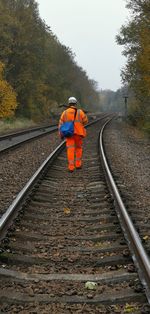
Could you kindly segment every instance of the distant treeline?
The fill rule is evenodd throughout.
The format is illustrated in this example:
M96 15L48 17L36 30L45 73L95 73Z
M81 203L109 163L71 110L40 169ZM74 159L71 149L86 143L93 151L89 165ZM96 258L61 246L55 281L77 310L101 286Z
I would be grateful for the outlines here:
M85 71L75 62L73 53L69 48L61 44L51 30L40 17L37 2L34 0L0 0L0 100L1 104L0 111L0 118L9 116L13 114L23 116L37 120L42 120L49 116L57 108L59 104L63 104L69 96L74 95L82 105L89 109L91 108L91 104L97 109L99 105L99 96L96 87L96 82L89 79ZM11 96L13 100L13 107L11 100Z
M121 88L116 91L117 92L107 89L109 90L102 90L99 92L100 102L100 107L102 111L111 112L121 113L123 115L125 114L124 97L123 99L124 92L124 88Z

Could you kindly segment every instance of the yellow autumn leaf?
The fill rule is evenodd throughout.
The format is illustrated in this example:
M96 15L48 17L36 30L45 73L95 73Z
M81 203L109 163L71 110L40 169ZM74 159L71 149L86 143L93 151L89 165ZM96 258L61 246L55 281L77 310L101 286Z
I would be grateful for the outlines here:
M145 235L143 238L144 241L145 239L145 241L149 239L149 236Z
M124 313L133 313L133 311L135 311L139 308L137 306L129 304L126 304L124 309Z
M65 215L70 214L71 211L70 208L64 208L64 214L67 214Z
M15 110L17 106L16 94L15 92L9 83L5 80L3 78L4 65L1 61L0 63L0 118L4 118L11 117L14 115Z

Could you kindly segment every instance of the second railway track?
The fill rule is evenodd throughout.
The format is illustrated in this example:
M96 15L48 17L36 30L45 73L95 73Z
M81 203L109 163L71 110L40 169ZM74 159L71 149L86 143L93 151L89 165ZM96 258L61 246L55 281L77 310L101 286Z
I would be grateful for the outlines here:
M56 125L50 125L32 128L4 135L0 135L0 153L6 152L19 146L25 143L41 137L48 134L58 131L58 124ZM100 114L97 116L95 115L93 119L92 116L89 118L90 124L92 120L96 119L100 119L103 117L105 118L108 114L107 114L103 113L105 114Z
M29 129L28 129L14 133L9 134L0 136L0 153L2 153L8 151L13 148L15 148L23 143L27 142L53 132L57 131L57 125L48 125L50 126L45 126Z
M79 313L98 313L109 314L118 313L123 314L127 313L142 314L150 313L150 309L145 294L134 265L115 210L113 198L109 191L100 159L98 148L98 137L100 126L104 123L100 121L88 129L88 137L84 145L84 163L83 168L72 173L67 172L66 152L62 151L60 154L37 181L26 203L19 212L18 216L6 236L2 241L0 259L0 301L2 313L44 313L60 314Z

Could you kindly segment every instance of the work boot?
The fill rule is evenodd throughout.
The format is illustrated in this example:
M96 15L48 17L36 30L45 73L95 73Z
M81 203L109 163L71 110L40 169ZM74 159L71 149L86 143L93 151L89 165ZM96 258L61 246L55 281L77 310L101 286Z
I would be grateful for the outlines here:
M72 173L74 170L75 169L68 169L68 172Z

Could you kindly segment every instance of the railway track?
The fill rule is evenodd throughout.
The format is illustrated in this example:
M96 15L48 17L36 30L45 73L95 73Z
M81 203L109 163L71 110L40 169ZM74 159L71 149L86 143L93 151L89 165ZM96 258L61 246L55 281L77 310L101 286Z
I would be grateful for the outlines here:
M0 301L2 313L91 313L121 313L143 314L150 313L150 308L148 303L150 279L149 274L149 261L136 233L138 247L134 247L133 235L135 231L131 223L126 221L119 211L120 201L125 211L121 200L114 196L113 185L108 184L109 168L105 174L103 160L106 164L104 152L99 153L98 146L99 129L104 124L101 120L89 128L88 137L84 145L84 164L83 168L72 173L67 173L66 154L59 145L59 150L51 155L52 160L47 159L41 168L30 181L26 187L27 197L21 192L17 198L0 221L1 239L0 270ZM139 274L133 262L133 255ZM16 221L10 226L12 218ZM102 145L102 135L99 141ZM127 247L130 242L130 251ZM142 254L139 259L139 250ZM57 158L53 157L57 152ZM144 289L140 280L144 283Z
M0 153L5 152L20 145L21 144L34 139L35 138L40 137L47 134L57 131L57 125L48 125L50 126L45 126L29 129L13 133L5 135L0 136Z

